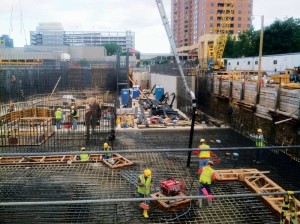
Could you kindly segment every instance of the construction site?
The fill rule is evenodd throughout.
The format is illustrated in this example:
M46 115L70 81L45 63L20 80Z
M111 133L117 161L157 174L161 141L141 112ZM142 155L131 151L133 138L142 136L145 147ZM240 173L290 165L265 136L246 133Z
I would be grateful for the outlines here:
M208 52L205 58L199 54L199 65L192 61L181 62L168 23L162 2L157 0L157 6L174 54L174 63L135 68L130 57L117 55L109 60L62 60L55 54L48 54L45 59L28 56L11 60L11 55L1 55L0 68L0 223L178 223L187 224L206 223L219 224L250 223L255 224L300 223L300 87L295 83L290 83L287 74L272 77L273 82L262 83L262 69L250 71L227 71L220 69L223 65L222 57L218 58L212 44L224 49L225 33L205 39L199 52ZM217 179L211 186L212 194L199 194L199 146L203 139L210 148L203 151L211 151L210 157ZM138 191L138 180L145 170L151 170L151 187L149 197L141 198ZM265 145L261 146L262 160L257 161L257 130L263 133ZM230 1L225 0L221 21L226 21L225 11L233 10ZM111 151L106 151L108 145Z

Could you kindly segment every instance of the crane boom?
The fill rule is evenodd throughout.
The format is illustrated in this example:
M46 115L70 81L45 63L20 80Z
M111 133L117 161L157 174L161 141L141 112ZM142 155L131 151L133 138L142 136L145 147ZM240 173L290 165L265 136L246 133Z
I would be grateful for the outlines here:
M190 95L192 97L192 101L195 101L195 95L189 88L186 81L182 67L182 63L183 64L180 60L177 52L175 43L173 35L171 31L170 27L166 14L162 1L163 0L156 0L157 6L160 13L161 18L170 44L176 61L176 63L180 72L180 74L184 83L185 87L187 91Z

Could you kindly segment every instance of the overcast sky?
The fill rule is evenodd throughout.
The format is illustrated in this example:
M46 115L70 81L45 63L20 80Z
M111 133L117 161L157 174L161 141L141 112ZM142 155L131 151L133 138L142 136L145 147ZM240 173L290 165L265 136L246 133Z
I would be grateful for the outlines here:
M34 31L39 22L61 22L65 30L92 31L90 30L101 31L121 31L130 30L135 32L136 49L144 53L167 53L170 49L166 34L156 5L155 0L59 0L1 0L0 15L0 35L5 34L9 34L14 40L15 47L21 47L25 45L26 41L29 45L29 31ZM254 0L254 15L264 15L266 25L273 23L276 18L281 19L288 17L300 18L300 4L299 0ZM170 4L171 0L162 0L170 21ZM253 24L256 29L260 29L260 17L254 17ZM21 15L22 14L26 35L25 39L24 31L21 27Z

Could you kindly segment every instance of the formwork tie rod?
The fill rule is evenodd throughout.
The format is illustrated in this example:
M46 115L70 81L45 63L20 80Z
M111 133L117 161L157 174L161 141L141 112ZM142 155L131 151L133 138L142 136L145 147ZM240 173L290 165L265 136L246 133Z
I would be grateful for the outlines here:
M44 201L16 202L2 202L0 203L0 207L7 206L28 206L49 205L55 205L78 204L88 204L95 203L99 204L104 203L130 202L139 202L147 200L147 201L170 200L194 199L206 199L206 196L200 196L194 195L196 196L182 196L168 197L146 198L127 198L101 199L83 200L79 200L57 201ZM236 194L214 195L213 194L214 199L229 198L253 197L263 196L280 195L284 195L289 194L289 191L285 192L278 192L254 193ZM300 190L296 191L293 191L294 194L300 194Z
M106 151L87 151L83 152L77 151L73 151L69 152L45 152L41 153L41 152L30 153L26 152L22 153L0 153L0 156L16 156L14 157L21 156L39 156L60 155L72 155L87 154L85 153L92 154L104 154L108 152ZM130 150L112 150L111 153L146 153L150 152L154 153L169 152L187 152L196 150L200 150L199 148L177 148L175 149L146 149L140 150L142 149ZM219 148L201 149L202 152L203 151L235 151L252 150L256 150L259 148L257 147L221 147ZM271 146L261 147L258 149L273 149L277 150L294 149L300 149L300 145L296 145L298 146Z

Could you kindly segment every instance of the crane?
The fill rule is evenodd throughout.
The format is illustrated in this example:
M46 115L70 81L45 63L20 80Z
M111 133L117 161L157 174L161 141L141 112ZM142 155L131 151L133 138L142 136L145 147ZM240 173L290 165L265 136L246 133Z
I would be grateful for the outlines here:
M193 137L194 133L194 128L196 113L197 100L196 100L194 92L190 90L187 84L182 67L182 63L179 58L176 48L175 41L172 33L170 27L165 11L162 1L163 0L156 0L157 5L167 36L176 61L176 63L180 72L180 74L184 83L184 85L187 91L191 98L192 110L192 120L190 133L189 144L189 148L192 148ZM191 157L191 151L188 152L187 167L191 166L190 165Z
M233 0L224 0L223 6L221 12L220 22L217 26L216 32L218 36L214 45L210 42L208 44L208 59L209 59L208 63L214 70L218 70L224 68L224 64L223 60L222 60L226 44L228 37L229 32L230 34L230 28L232 24L234 13L234 5ZM218 3L221 5L222 7L222 3Z

